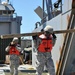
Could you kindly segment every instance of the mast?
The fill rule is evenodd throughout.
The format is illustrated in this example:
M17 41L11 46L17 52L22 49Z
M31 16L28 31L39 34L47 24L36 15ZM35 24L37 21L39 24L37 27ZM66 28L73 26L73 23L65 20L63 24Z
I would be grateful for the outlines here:
M1 4L1 0L0 0L0 4Z
M48 20L52 19L53 15L52 14L53 7L52 6L52 0L46 0L46 4L48 17Z

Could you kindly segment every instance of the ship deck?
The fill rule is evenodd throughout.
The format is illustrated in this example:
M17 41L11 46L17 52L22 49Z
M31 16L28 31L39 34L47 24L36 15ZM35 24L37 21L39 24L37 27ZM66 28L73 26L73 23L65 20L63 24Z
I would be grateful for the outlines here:
M19 73L18 75L35 75L36 74L36 70L32 65L26 64L22 64L24 65L20 65L18 69ZM10 69L9 65L5 64L0 64L0 75L10 75ZM45 71L44 70L43 75L48 75L47 71Z

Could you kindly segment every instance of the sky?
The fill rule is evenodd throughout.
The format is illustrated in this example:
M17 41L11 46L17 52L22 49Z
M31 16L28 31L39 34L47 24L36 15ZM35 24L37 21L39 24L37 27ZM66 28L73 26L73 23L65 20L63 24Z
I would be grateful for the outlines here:
M17 13L17 16L22 16L22 22L21 29L21 33L28 33L33 31L35 27L35 23L39 21L41 21L41 19L39 17L34 11L38 6L41 6L42 8L42 0L9 0L10 3L11 1L11 3L15 9L15 13ZM58 0L54 0L52 1L56 1Z

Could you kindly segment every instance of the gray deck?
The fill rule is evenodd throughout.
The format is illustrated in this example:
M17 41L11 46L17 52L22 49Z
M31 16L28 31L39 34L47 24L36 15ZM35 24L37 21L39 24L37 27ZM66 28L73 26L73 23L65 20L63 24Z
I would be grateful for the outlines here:
M36 75L35 72L36 74L36 69L31 65L26 65L22 64L24 65L20 65L18 69L19 73L19 75ZM0 75L10 75L10 70L9 65L4 64L0 64ZM43 75L48 75L47 71L44 71Z

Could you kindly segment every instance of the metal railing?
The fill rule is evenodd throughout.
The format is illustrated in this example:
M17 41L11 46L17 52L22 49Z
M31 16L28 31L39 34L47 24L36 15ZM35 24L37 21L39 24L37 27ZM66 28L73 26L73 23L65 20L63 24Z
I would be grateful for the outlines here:
M62 54L61 54L59 63L56 75L65 75L66 63L67 65L68 58L70 54L70 52L69 54L71 47L72 49L72 45L74 34L75 33L69 33L68 35L67 33L64 41L64 45L62 49ZM75 26L74 25L75 19L75 15L72 15L71 21L69 27L69 29L73 29Z
M11 21L13 18L14 17L8 16L0 16L0 22L11 22Z

